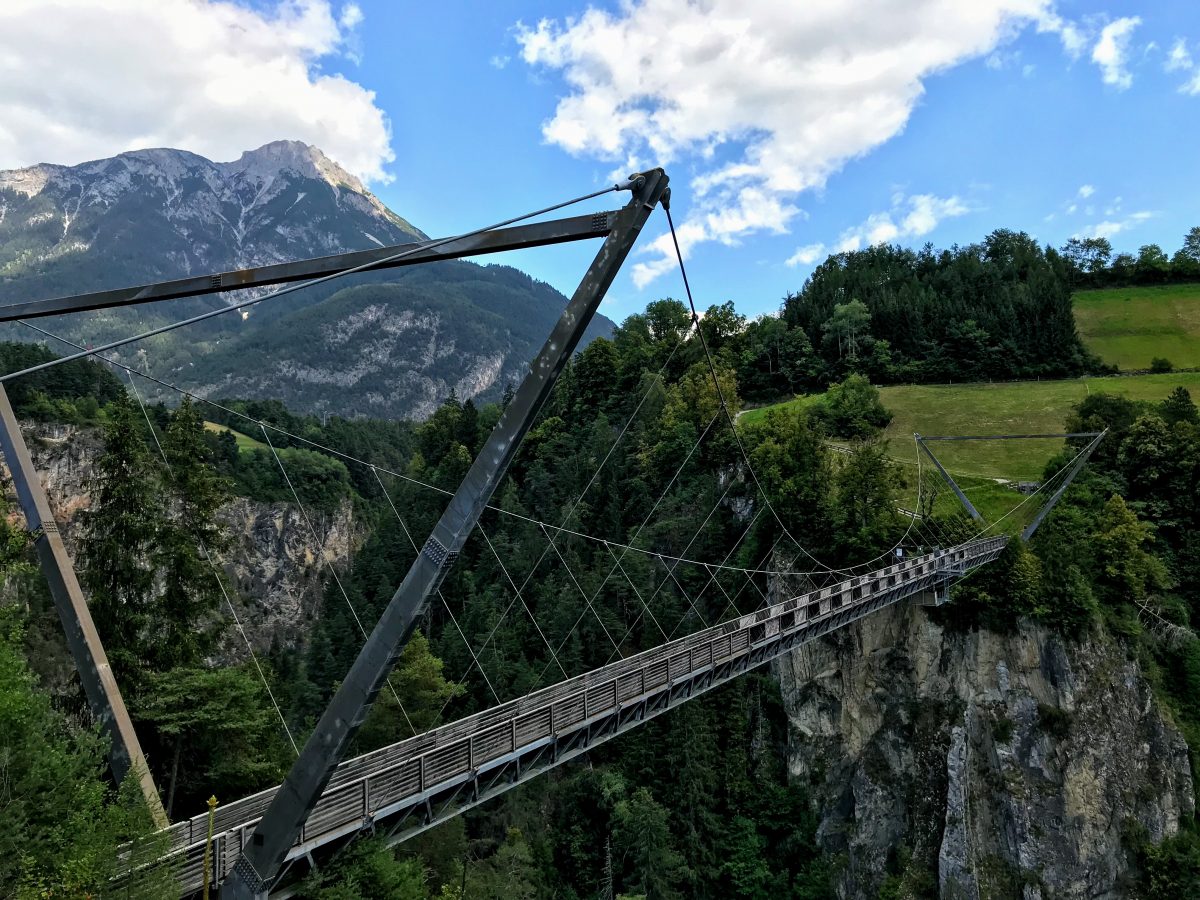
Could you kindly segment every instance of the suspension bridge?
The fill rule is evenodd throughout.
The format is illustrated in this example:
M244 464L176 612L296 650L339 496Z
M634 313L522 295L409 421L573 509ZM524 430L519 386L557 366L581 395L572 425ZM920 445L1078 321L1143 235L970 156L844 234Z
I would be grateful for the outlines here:
M47 337L62 340L29 319L278 284L288 285L185 319L0 377L0 443L93 713L112 741L111 760L115 778L136 775L166 844L164 858L130 858L130 866L170 863L184 895L215 883L224 899L281 895L321 857L367 832L399 842L449 819L757 666L886 606L908 599L934 605L946 601L950 584L998 557L1009 539L988 526L966 541L924 540L933 551L904 560L887 553L848 568L826 567L789 534L751 466L704 338L679 247L675 244L685 291L721 407L646 516L644 527L709 430L723 416L737 445L744 474L757 490L757 512L773 517L783 537L818 568L799 574L765 560L754 570L708 561L652 553L672 577L680 564L772 578L757 610L739 615L734 597L726 607L736 615L677 639L657 623L664 642L644 652L619 658L584 674L564 680L505 703L495 696L495 707L351 759L342 758L356 734L428 603L441 596L441 583L477 525L529 428L651 213L662 207L674 238L667 175L657 168L592 194L454 237L248 270L0 307L0 322L17 321ZM207 814L169 825L127 711L2 384L74 358L98 357L134 375L189 396L188 392L105 355L120 347L352 273L599 237L604 242L525 378L422 547L404 526L417 558L371 633L363 631L363 648L308 739L283 785L217 808L211 842ZM531 224L517 223L611 192L630 192L628 205L613 211ZM1100 441L1102 433L1085 445L1059 473L1051 499L1023 532L1028 538ZM787 576L817 572L834 583L783 597ZM559 525L529 519L547 534L546 557L561 535L600 540L568 529L574 505ZM602 541L623 577L622 560L634 547L640 526L626 545ZM918 434L916 440L975 518L980 517ZM380 472L405 479L335 448L319 448L371 469L388 497ZM486 533L480 530L513 588L513 604L525 602ZM258 422L289 487L293 487L267 431L275 426ZM921 513L909 510L906 535L923 527ZM590 611L608 577L591 597L576 583ZM227 595L227 606L244 639L246 634ZM655 616L634 587L644 615ZM559 657L539 628L553 661Z

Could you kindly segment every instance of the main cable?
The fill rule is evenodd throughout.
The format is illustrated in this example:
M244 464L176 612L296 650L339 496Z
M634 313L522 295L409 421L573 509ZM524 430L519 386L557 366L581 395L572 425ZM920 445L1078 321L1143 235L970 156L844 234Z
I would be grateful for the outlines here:
M753 467L737 429L736 424L722 389L713 359L700 324L700 319L694 300L670 209L669 197L664 197L662 204L668 223L693 321L698 335L720 404L745 466L769 511L781 530L803 554L826 573L845 575L885 558L889 553L881 554L873 559L841 568L832 567L824 563L804 547L790 532L774 508Z
M375 468L388 475L446 497L452 496L453 492L413 477L370 462L341 450L292 432L282 427L187 390L157 377L110 358L101 356L103 362L156 384L181 396L189 398L258 427L269 429L291 440L367 469ZM700 560L674 556L603 539L593 535L539 520L489 503L487 509L537 527L543 527L557 533L619 548L673 562L707 568L715 567L731 571L758 574L809 576L827 574L830 569L804 570L748 569L741 567L710 563ZM82 349L80 344L23 320L20 324L46 337L74 347ZM647 390L653 389L653 382Z

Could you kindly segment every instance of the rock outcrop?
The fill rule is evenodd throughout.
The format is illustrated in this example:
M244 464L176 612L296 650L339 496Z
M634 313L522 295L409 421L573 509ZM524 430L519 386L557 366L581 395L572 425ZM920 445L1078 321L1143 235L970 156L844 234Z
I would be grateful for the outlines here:
M1074 900L1126 897L1131 861L1125 844L1130 829L1139 825L1153 842L1175 834L1182 818L1195 812L1187 743L1163 713L1137 662L1112 640L1098 633L1074 643L1027 622L1014 634L949 630L934 621L938 613L901 603L775 662L790 722L790 774L811 784L823 816L817 838L840 865L839 897L873 899L888 876L909 889L902 894L968 900L1011 897Z
M312 624L319 604L322 579L326 565L343 566L365 537L364 526L355 519L352 503L344 501L331 514L309 511L309 522L293 504L257 502L237 497L223 507L219 514L233 542L221 561L236 614L256 651L270 647L273 641L292 646ZM74 555L79 535L79 513L90 506L88 482L95 458L102 448L96 429L78 429L72 426L37 424L24 429L25 437L50 500L51 508L69 551ZM234 660L246 655L245 643L234 626L226 630L221 655ZM12 510L16 505L7 468L0 461L0 470ZM218 611L233 624L228 608Z

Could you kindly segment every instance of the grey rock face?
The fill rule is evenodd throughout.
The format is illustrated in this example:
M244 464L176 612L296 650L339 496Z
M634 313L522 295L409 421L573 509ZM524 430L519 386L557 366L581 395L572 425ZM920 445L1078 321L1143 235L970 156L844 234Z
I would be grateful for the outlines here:
M844 859L838 894L845 898L874 898L888 871L907 871L910 884L921 882L947 900L1014 897L1075 899L1124 897L1129 864L1121 836L1132 823L1140 824L1153 842L1176 833L1181 818L1195 812L1187 744L1163 714L1136 662L1108 638L1093 636L1074 645L1028 622L1014 635L944 630L920 607L899 604L776 662L791 726L789 761L791 775L811 783L824 813L818 835L825 850Z
M227 577L234 612L255 652L268 649L274 640L292 646L313 623L319 602L322 577L327 566L344 566L365 535L363 526L356 521L350 501L344 501L331 515L310 511L311 529L294 504L256 502L236 497L219 512L233 544L219 562ZM88 482L96 454L103 448L98 433L93 429L38 424L23 430L68 551L74 555L79 535L79 513L90 506ZM218 612L227 623L220 654L225 660L247 657L246 645L227 607ZM0 460L0 473L12 510L17 508L7 468Z

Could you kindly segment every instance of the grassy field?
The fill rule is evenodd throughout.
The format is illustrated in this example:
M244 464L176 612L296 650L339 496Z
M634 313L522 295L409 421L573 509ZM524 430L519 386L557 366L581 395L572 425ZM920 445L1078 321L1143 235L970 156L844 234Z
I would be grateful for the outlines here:
M1077 292L1074 298L1075 316L1079 332L1086 345L1108 363L1116 364L1123 370L1148 369L1152 357L1166 357L1178 368L1200 367L1200 284L1120 288Z
M229 431L234 437L239 451L246 451L260 449L268 449L267 445L242 433L219 424L208 421L204 421L204 426L206 430L214 432Z
M938 386L893 386L880 388L882 402L895 416L886 433L894 456L911 461L914 457L914 431L927 436L1061 432L1070 409L1090 392L1107 392L1139 400L1160 401L1181 384L1200 401L1200 373L1165 374L1015 383ZM1062 440L1024 440L933 444L934 451L950 472L989 478L1033 480L1040 478L1044 464L1062 448ZM766 408L744 412L742 421L751 421L766 414ZM801 397L780 406L802 406L814 401L815 397Z

